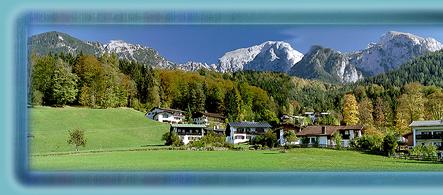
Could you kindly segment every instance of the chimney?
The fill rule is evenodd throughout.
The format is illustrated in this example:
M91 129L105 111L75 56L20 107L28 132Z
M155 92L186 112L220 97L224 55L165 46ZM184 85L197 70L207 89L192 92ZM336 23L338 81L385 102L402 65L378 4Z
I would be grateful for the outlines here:
M326 126L322 126L322 134L326 134Z

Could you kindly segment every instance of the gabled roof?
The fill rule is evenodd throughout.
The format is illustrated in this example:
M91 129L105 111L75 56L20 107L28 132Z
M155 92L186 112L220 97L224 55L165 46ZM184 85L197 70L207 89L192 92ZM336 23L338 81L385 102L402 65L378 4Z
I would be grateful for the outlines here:
M426 120L428 121L422 120L424 121L414 121L408 126L413 127L421 127L438 126L443 126L443 120Z
M191 128L206 128L206 125L202 124L171 124L171 127L176 127Z
M163 110L161 111L168 112L177 112L184 113L184 111L176 109L166 108L155 107L151 109L150 112L151 112L156 109Z
M234 127L242 127L259 128L270 128L272 127L269 123L265 122L249 122L245 121L247 122L234 122L228 123L229 126Z
M204 115L205 116L215 118L225 119L226 118L222 115L217 113L203 112L196 112L198 113L194 113L194 117L200 117Z
M331 126L320 125L316 126L308 126L306 127L301 131L297 133L297 136L317 135L332 135L334 132L342 130L362 130L363 128L364 127L360 125L346 126ZM326 132L324 133L323 134L322 128L325 127Z

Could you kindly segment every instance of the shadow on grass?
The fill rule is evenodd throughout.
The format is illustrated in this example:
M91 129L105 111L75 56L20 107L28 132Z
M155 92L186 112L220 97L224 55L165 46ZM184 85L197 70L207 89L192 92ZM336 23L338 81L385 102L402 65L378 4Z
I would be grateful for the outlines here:
M166 146L163 144L149 144L145 145L141 145L141 147L155 147Z
M261 154L281 154L278 152L264 152Z
M400 159L400 161L398 161L399 163L414 164L432 164L434 165L439 164L443 165L443 162L439 161L441 162L433 161L426 161L412 160L408 160Z

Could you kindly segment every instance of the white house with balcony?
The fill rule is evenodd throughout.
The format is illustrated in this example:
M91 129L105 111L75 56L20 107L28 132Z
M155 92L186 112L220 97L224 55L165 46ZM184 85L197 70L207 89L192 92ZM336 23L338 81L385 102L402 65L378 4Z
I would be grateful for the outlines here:
M254 138L257 135L263 134L271 129L272 126L269 123L265 122L232 122L227 125L225 134L227 135L226 140L227 142L235 144L247 142Z
M170 132L174 132L178 135L180 139L185 145L193 141L201 139L204 135L206 126L202 124L171 124Z
M161 122L166 122L172 124L182 123L185 118L184 111L178 110L177 109L161 108L156 107L152 109L146 114L146 116L147 118Z
M409 125L412 129L412 140L413 138L412 144L413 146L422 145L428 145L432 144L436 146L438 150L443 151L443 119L441 120L436 120L418 121L414 121Z

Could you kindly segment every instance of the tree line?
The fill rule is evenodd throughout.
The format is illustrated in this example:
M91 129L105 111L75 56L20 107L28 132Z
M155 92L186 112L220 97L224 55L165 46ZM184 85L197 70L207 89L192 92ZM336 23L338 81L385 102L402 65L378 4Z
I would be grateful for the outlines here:
M131 107L141 111L147 111L154 107L164 107L184 110L188 117L194 112L203 111L224 114L229 121L247 120L266 121L277 125L282 114L300 115L307 111L318 112L327 112L331 114L320 118L314 123L323 125L354 124L363 124L368 132L381 133L393 131L399 134L409 131L408 126L412 120L429 119L440 119L443 115L443 94L441 86L437 85L443 78L434 77L433 85L411 77L405 77L406 81L383 83L378 78L390 77L399 73L389 73L354 84L336 84L291 77L283 73L244 71L232 73L221 73L203 69L194 72L190 72L174 69L159 69L132 61L118 59L115 54L105 54L99 57L81 54L75 55L59 53L42 56L31 55L29 100L30 104L54 106L75 105L96 108L121 107ZM440 64L442 52L428 55L429 60L424 56L399 68L400 72L406 68L424 62L428 62L430 70L436 70L442 66L431 68Z
M236 80L227 75L205 70L201 70L197 72L190 72L174 69L156 69L151 66L138 63L133 61L121 60L114 54L105 54L99 57L80 54L75 56L61 53L42 56L32 55L30 68L31 72L30 76L29 103L33 105L62 106L66 105L85 106L93 108L124 107L131 107L141 111L147 111L154 107L164 107L180 109L186 111L188 116L195 112L204 111L224 114L231 121L245 120L268 121L276 124L279 120L277 116L278 106L274 99L264 90L259 87L250 85L246 82Z

